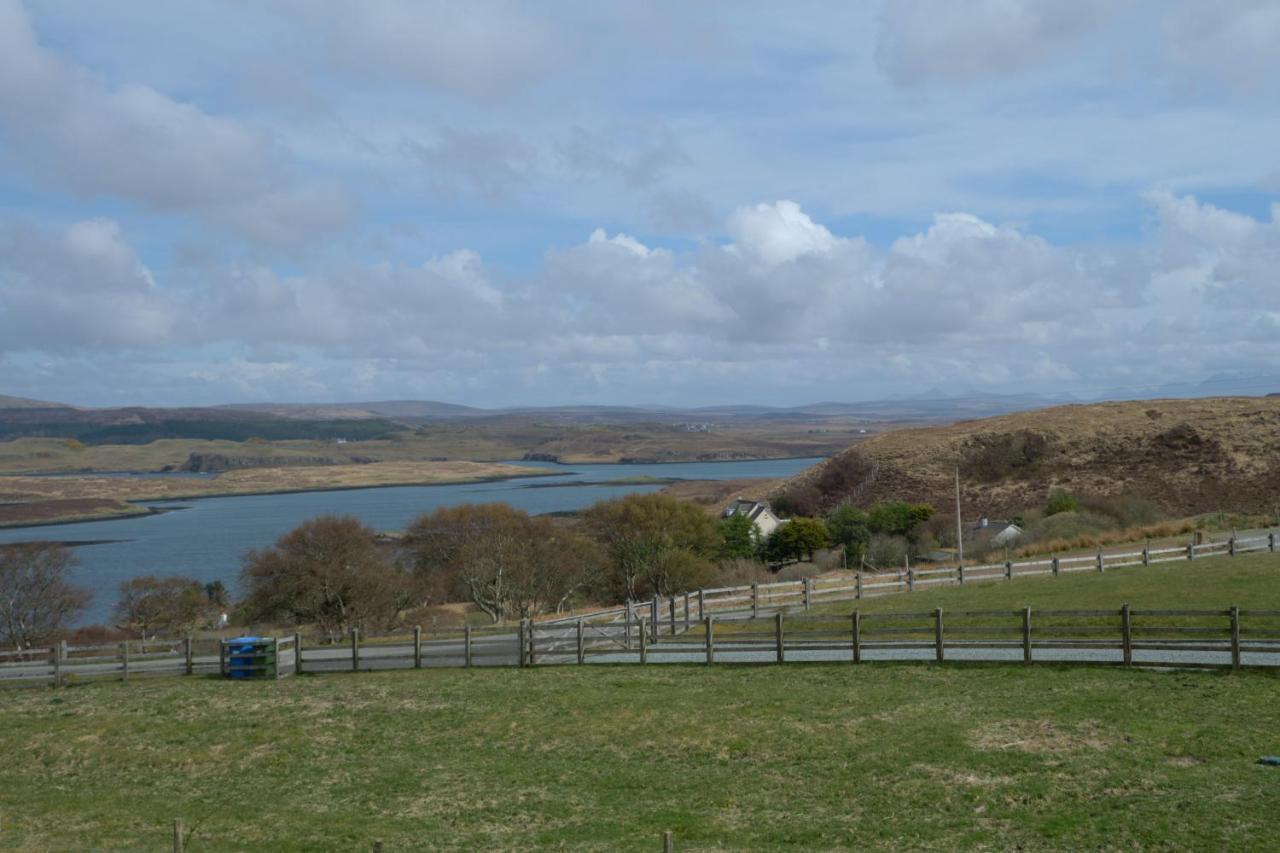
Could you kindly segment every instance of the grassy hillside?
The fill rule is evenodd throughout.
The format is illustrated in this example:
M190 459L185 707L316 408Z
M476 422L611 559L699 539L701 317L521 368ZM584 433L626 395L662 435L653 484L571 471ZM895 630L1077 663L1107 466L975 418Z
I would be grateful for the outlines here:
M70 408L62 404L0 394L0 410L13 409L61 409Z
M1072 405L935 427L906 429L874 435L822 467L801 475L781 488L778 496L818 509L829 508L847 497L862 505L889 498L929 502L945 511L953 506L954 472L959 466L966 517L1004 517L1042 506L1055 486L1082 495L1149 500L1173 516L1219 510L1270 513L1280 501L1280 398L1213 398Z
M661 830L674 830L678 849L1130 849L1134 848L1259 849L1274 835L1280 804L1277 770L1253 762L1277 751L1280 713L1272 674L1166 673L1053 666L822 665L431 670L292 678L282 682L232 683L207 678L8 692L0 704L0 815L0 845L8 849L167 849L174 816L191 828L187 850L367 850L376 838L390 849L658 849Z
M1138 609L1182 608L1187 609L1225 609L1234 604L1253 609L1280 609L1280 554L1261 553L1232 558L1224 557L1112 569L1105 573L1083 572L1051 576L1017 577L1012 581L971 582L962 587L941 587L821 607L816 610L848 614L855 606L866 612L901 611L927 611L939 606L946 610L1017 609L1029 605L1038 609L1094 609L1117 608L1125 602Z

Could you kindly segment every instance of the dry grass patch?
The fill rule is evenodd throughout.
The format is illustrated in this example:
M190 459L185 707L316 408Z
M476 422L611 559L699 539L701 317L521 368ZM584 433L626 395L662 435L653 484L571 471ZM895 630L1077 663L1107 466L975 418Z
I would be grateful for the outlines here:
M1066 727L1048 720L1027 720L1017 719L985 724L975 729L971 736L971 743L977 749L985 751L1000 750L1016 750L1029 753L1052 754L1085 750L1108 750L1120 741L1103 731L1100 724L1095 721L1087 721Z

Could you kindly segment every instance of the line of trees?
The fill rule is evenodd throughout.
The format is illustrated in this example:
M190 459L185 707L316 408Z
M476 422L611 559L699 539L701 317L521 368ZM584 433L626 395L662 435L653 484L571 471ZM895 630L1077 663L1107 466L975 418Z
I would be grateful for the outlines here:
M468 601L496 622L562 611L579 602L639 599L712 585L717 579L735 582L728 573L812 559L822 548L843 548L852 566L874 551L878 538L911 542L934 511L928 506L898 502L878 504L867 512L846 503L822 519L795 517L761 541L751 520L742 514L715 520L699 505L660 494L644 494L597 503L575 519L533 517L504 503L444 507L416 518L400 539L389 539L351 516L324 516L306 521L268 547L247 553L241 569L242 599L235 604L238 623L312 625L335 639L355 628L370 632L388 629L416 610L451 602ZM0 643L21 650L61 637L85 610L91 594L68 581L75 559L69 549L52 543L0 547ZM114 631L139 637L176 636L213 624L232 604L222 583L203 584L189 577L148 575L122 582L115 608Z

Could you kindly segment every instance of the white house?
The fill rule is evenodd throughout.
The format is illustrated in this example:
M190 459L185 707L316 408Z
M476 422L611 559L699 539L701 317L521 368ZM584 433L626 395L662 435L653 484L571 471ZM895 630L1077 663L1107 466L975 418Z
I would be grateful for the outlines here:
M776 516L767 502L755 501L740 498L726 509L722 515L726 518L736 515L746 515L753 523L757 534L762 540L787 521Z
M1000 547L1014 545L1024 533L1023 529L1018 525L1012 522L995 520L983 517L976 522L966 525L965 537L966 541L971 540L975 542L986 542L990 545Z

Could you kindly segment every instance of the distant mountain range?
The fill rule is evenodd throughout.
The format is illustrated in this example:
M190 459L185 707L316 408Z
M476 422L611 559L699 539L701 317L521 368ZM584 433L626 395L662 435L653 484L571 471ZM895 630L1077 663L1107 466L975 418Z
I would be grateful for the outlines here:
M297 404L251 403L217 407L223 410L238 410L289 418L362 419L384 418L417 422L520 417L575 422L641 422L677 419L691 420L860 419L871 421L891 421L912 420L945 421L1022 411L1060 403L1064 399L1032 395L1001 395L976 394L932 399L913 398L847 403L831 401L792 407L779 407L747 404L698 407L676 407L653 405L621 406L600 405L534 406L487 409L433 401L382 401L339 403L303 403Z
M949 393L933 387L922 393L869 401L851 402L826 401L793 407L750 404L683 407L657 405L579 405L482 408L431 400L397 400L330 403L244 403L205 407L121 407L89 408L0 395L0 437L27 434L78 436L82 430L54 428L60 423L111 425L114 433L129 424L138 437L155 434L161 421L168 434L184 436L208 430L191 426L195 421L219 423L216 435L231 434L226 425L237 420L252 422L258 433L298 433L304 421L311 426L298 434L329 435L335 422L365 422L357 432L371 434L401 425L416 426L430 423L504 421L599 425L607 424L838 421L865 421L869 423L945 423L1030 411L1055 405L1127 398L1116 388L1089 399L1068 395ZM1280 379L1273 377L1219 377L1196 383L1178 383L1132 390L1127 399L1181 398L1215 396L1259 396L1280 391ZM277 422L279 429L267 428Z

